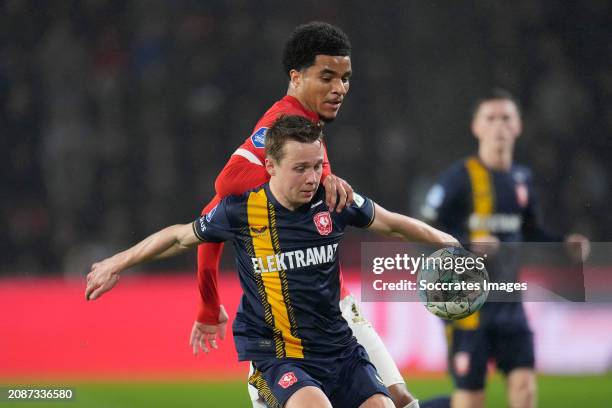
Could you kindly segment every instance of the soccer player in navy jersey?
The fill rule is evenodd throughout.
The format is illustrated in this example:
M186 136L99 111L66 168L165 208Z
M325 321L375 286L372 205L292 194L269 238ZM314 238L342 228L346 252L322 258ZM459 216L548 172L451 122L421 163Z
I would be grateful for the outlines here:
M583 235L573 234L563 237L552 233L543 228L538 216L531 170L514 162L514 146L523 129L518 103L509 92L499 88L492 90L477 102L474 109L471 129L479 144L477 155L460 160L443 173L429 192L422 210L423 217L437 227L455 236L477 253L495 253L501 242L569 242L577 245L567 246L570 251L581 248L581 254L576 254L580 261L589 255L589 242ZM534 370L533 334L528 324L522 302L487 302L480 311L466 318L445 324L449 347L449 370L456 388L451 399L443 398L423 403L424 408L441 408L451 406L455 408L478 408L484 406L484 390L488 360L495 359L497 368L506 376L509 407L527 408L536 406L536 380ZM500 256L486 267L495 274L497 281L517 282L518 264L500 252Z
M203 242L232 241L236 250L236 262L243 294L233 326L235 344L240 360L251 361L255 369L249 380L269 407L394 407L389 394L363 347L357 342L340 310L340 281L338 257L338 246L347 226L366 228L385 236L399 237L412 241L458 245L457 241L451 236L415 219L387 211L367 198L355 193L355 201L339 212L329 208L325 201L325 191L320 182L324 158L321 127L300 116L282 116L267 132L265 166L271 177L269 182L242 194L226 197L206 214L192 223L168 227L152 235L131 248L93 265L87 277L86 299L95 299L115 285L122 271L143 262L176 255Z

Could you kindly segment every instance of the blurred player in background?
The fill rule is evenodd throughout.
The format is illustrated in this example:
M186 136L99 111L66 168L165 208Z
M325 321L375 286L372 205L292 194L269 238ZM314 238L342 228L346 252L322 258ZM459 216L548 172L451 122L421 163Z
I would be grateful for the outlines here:
M459 244L453 237L420 221L388 211L368 199L355 193L353 203L336 212L325 203L326 192L320 183L325 158L321 126L301 116L281 116L270 128L265 143L265 169L271 176L269 182L249 191L223 198L219 204L191 224L177 225L163 229L131 248L93 265L87 277L86 299L95 299L115 285L121 271L146 261L177 255L203 242L232 241L236 250L236 262L243 294L233 326L235 345L240 361L251 361L255 369L249 380L269 407L394 407L393 402L363 347L358 343L340 309L341 284L339 267L338 246L348 225L367 229L388 237L399 237L411 241L445 244Z
M287 95L271 107L257 123L252 134L233 154L217 178L215 184L216 195L210 203L203 208L202 215L216 206L222 197L241 193L267 182L269 177L264 166L264 142L267 129L281 115L286 114L303 116L314 123L334 121L349 89L349 79L351 75L351 44L345 33L337 27L321 22L312 22L297 27L286 43L283 53L283 67L289 78ZM198 279L202 302L189 339L195 354L200 346L206 353L210 347L217 348L216 337L223 337L228 318L220 302L217 285L219 263L223 247L221 243L205 243L198 248ZM415 401L407 390L401 374L381 340L369 322L361 316L355 299L341 281L342 288L341 305L343 313L359 342L364 346L378 370L397 407L404 407ZM339 211L352 200L352 189L345 181L331 173L331 168L325 148L322 181L325 188L327 205ZM252 399L258 398L255 390L250 388Z
M571 234L564 238L548 232L542 227L537 213L531 171L526 167L513 162L514 144L522 131L522 123L518 104L510 93L501 89L493 89L476 103L473 113L471 129L479 144L478 154L455 163L443 174L429 192L422 211L424 218L443 230L456 236L463 243L468 243L475 253L495 253L501 242L531 241L536 242L567 242L580 244L582 257L587 257L589 250L588 239L578 234ZM446 331L449 348L449 370L456 388L451 399L445 398L423 403L423 407L441 408L451 406L455 408L475 408L484 406L484 390L488 359L494 359L497 367L507 378L508 406L526 408L536 406L536 379L534 369L533 334L529 327L522 302L487 302L480 311L464 319L446 324ZM489 262L488 269L494 271L500 281L517 282L518 265L511 260L497 259L493 265Z

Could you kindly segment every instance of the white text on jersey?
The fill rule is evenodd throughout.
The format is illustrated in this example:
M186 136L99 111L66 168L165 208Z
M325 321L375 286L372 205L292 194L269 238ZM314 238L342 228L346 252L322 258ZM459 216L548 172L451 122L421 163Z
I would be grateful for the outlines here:
M304 250L298 250L280 253L263 257L251 257L254 273L277 272L281 270L286 270L317 265L335 261L338 243L321 246L308 248Z

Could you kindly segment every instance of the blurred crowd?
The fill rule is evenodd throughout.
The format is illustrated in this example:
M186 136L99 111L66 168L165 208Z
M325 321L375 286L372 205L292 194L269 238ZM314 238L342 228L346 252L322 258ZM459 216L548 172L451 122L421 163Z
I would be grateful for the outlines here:
M428 187L448 164L474 151L475 143L469 132L471 102L492 85L501 85L521 100L526 131L518 143L517 159L533 167L545 221L558 232L576 230L602 242L611 238L612 218L605 205L612 200L612 23L612 3L602 0L567 2L521 0L514 2L377 2L355 1L285 3L272 1L141 1L95 0L45 2L10 0L0 2L0 87L1 199L0 274L84 273L88 264L169 224L186 222L196 217L213 194L213 180L231 153L248 136L260 115L286 92L287 80L279 62L283 42L297 24L317 19L337 24L350 36L353 46L353 75L351 90L337 121L325 128L333 171L389 209L416 215ZM155 267L178 269L192 266L194 257L159 264Z

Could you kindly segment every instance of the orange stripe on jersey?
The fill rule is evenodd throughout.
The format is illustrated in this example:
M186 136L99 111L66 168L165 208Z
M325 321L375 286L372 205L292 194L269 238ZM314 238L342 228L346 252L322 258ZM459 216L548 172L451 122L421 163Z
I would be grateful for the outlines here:
M297 335L293 313L290 300L286 277L286 270L279 271L275 264L275 254L280 252L276 227L276 221L273 206L268 201L265 190L262 188L258 191L250 193L247 205L247 212L249 229L256 258L267 260L267 264L274 266L275 271L256 273L256 278L261 280L263 284L265 295L261 300L266 311L268 304L272 315L272 319L265 317L266 322L272 326L275 333L280 333L283 344L278 343L279 338L275 335L276 357L283 357L304 358L302 342Z
M490 173L477 158L473 157L467 160L466 167L470 178L472 194L473 210L469 220L470 236L470 240L474 240L480 237L487 236L490 232L487 226L487 222L493 212L494 202L494 193ZM467 317L459 320L453 323L455 327L465 330L476 330L480 325L480 310Z
M490 179L490 175L488 171L477 158L469 158L466 163L467 170L470 177L472 194L473 208L472 217L476 217L475 227L470 226L470 238L472 239L487 235L491 232L486 227L486 220L489 219L493 212L494 199L493 186Z

